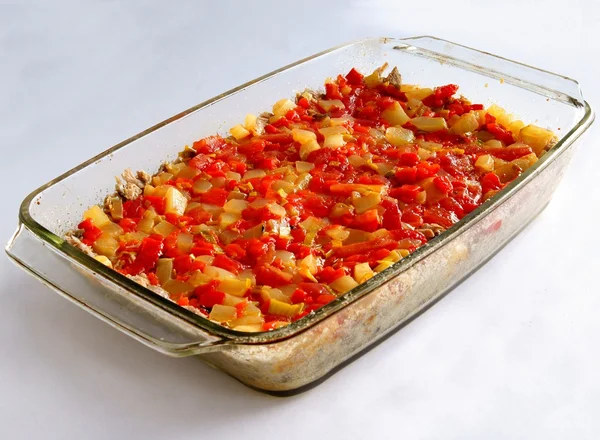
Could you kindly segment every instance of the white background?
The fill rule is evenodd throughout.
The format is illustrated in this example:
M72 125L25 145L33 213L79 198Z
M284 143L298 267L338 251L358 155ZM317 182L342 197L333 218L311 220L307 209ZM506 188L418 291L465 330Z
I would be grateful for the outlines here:
M599 203L600 123L590 128L551 204L537 220L486 265L423 316L313 390L299 396L282 399L259 394L194 359L171 359L149 350L72 305L0 258L0 439L210 438L234 439L315 438L384 439L597 439L600 435L600 373ZM0 239L7 242L17 223L17 206L28 192L108 147L188 107L281 66L346 41L371 36L409 36L431 34L577 78L591 106L600 105L600 5L597 0L545 1L524 0L484 1L370 1L274 2L126 1L0 1L0 140L3 188Z

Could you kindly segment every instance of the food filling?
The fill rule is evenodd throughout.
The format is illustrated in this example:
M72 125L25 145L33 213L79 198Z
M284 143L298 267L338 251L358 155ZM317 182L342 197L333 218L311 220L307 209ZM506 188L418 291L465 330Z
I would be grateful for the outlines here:
M556 140L552 131L519 121L496 105L487 108L458 95L458 86L453 84L432 88L403 84L397 67L387 74L385 65L366 76L355 69L325 82L324 92L307 91L275 103L271 112L247 116L243 122L231 128L228 136L212 135L185 147L175 162L165 164L155 176L128 170L118 180L115 194L107 197L104 206L92 206L68 240L109 267L141 283L186 308L226 327L245 332L269 331L310 314L401 260L470 213L535 163Z

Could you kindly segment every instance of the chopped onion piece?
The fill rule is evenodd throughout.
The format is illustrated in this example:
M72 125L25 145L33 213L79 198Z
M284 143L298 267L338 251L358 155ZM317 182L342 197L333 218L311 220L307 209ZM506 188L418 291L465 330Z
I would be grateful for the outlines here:
M272 203L268 205L268 207L269 211L273 214L279 217L281 217L285 216L287 212L284 207L276 203Z
M224 229L233 224L237 222L242 218L239 214L235 214L224 212L220 214L219 219L219 227Z
M323 145L324 148L338 148L342 146L346 143L342 134L333 134L325 137L325 139Z
M93 243L93 250L97 253L109 257L113 257L119 247L119 242L114 238L107 234L103 234Z
M494 159L491 155L487 154L479 156L475 163L475 167L481 172L489 172L494 170Z
M555 138L554 134L550 131L534 125L530 125L523 127L520 131L519 138L533 149L536 155L540 156L544 150L551 145Z
M307 159L310 153L314 151L318 150L321 148L317 141L315 140L311 140L301 145L299 152L300 156L303 160Z
M236 199L230 199L223 207L224 213L232 214L241 215L242 211L246 209L249 205L248 201Z
M245 299L232 295L225 293L225 297L223 301L223 305L231 306L235 306L238 304L246 301Z
M345 275L332 282L329 286L335 291L339 293L344 293L349 291L358 286L358 284L350 275Z
M271 299L269 303L269 307L268 312L274 315L281 315L291 317L293 317L301 313L304 307L304 303L292 305L275 299Z
M177 227L165 220L159 222L153 229L154 232L164 237L166 237L172 233L176 230L177 230Z
M209 265L204 268L203 272L208 276L214 279L224 280L227 279L235 279L236 275L224 269L214 266Z
M461 135L467 133L475 131L479 128L479 121L476 115L472 113L466 113L461 115L459 119L451 126L451 130L453 133Z
M301 161L296 161L295 166L296 166L296 170L300 173L308 172L312 170L315 166L313 163Z
M288 99L280 99L282 100L277 101L273 107L272 111L275 117L279 118L283 116L290 110L292 110L296 108L296 104L292 101Z
M182 252L189 253L194 243L194 237L191 233L180 232L177 236L177 245L178 249L182 251Z
M368 262L363 262L365 263L360 263L355 265L353 271L353 275L356 282L360 284L366 281L374 276L374 274Z
M316 134L313 132L309 130L295 128L291 131L293 139L293 140L300 143L301 144L303 144L310 141L311 140L316 140Z
M211 281L211 278L206 275L197 269L196 271L192 272L192 273L188 279L187 282L193 286L194 288L208 283Z
M401 126L405 124L410 120L409 116L407 115L402 107L398 101L394 101L393 105L384 110L381 114L381 118L393 126Z
M240 326L261 325L264 323L264 318L261 316L253 315L244 316L236 319L228 323L237 330L239 330Z
M254 169L246 172L242 178L242 180L248 180L258 178L262 178L266 176L266 172L264 170L260 169Z
M433 132L446 129L447 127L445 118L440 117L415 117L410 120L411 124L412 124L420 130L428 132Z
M371 209L377 206L381 201L381 197L379 193L372 192L364 196L354 197L352 201L357 213L358 214L362 214Z
M251 287L252 284L249 278L243 279L237 279L229 278L227 279L222 279L218 286L218 290L225 293L238 297L243 297L248 291Z
M236 140L240 140L250 135L250 131L246 129L243 125L239 124L230 129L230 133Z
M291 265L295 264L296 258L295 259L295 254L291 252L283 250L276 250L275 253L275 257L279 259L283 262L284 265Z
M344 103L340 100L336 99L334 100L320 100L319 99L318 104L325 112L329 112L332 110L341 110L345 108Z
M343 126L331 126L329 127L325 127L319 128L319 132L325 137L333 135L343 134L347 134L348 132L347 128Z
M397 146L414 143L415 139L414 133L410 130L400 127L389 127L386 131L386 138L392 145Z
M196 193L204 193L208 191L212 188L213 185L207 180L203 179L198 179L200 180L195 181L192 187L193 192Z
M112 221L110 219L99 206L95 205L83 213L84 219L90 219L96 227L101 227Z
M257 123L257 119L256 115L252 114L247 114L245 118L244 125L245 128L249 131L254 132L256 128Z
M335 240L343 241L347 239L350 234L350 233L347 229L342 226L338 225L336 225L326 230L326 234L330 237Z
M162 288L168 292L173 295L181 295L190 292L195 288L190 284L180 280L171 279L166 281Z
M124 232L123 230L118 224L111 221L111 222L108 223L100 227L103 233L114 238L118 238Z
M236 172L228 171L226 174L226 178L230 180L237 181L239 182L241 179L241 174Z
M219 322L226 322L237 318L237 310L235 307L217 304L213 306L211 311L209 315L209 319Z

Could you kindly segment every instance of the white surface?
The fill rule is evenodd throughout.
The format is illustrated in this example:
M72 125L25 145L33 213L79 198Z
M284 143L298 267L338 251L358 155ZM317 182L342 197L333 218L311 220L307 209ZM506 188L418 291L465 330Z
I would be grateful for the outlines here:
M600 124L596 124L588 133L554 199L545 212L499 254L423 316L313 390L285 400L259 394L194 359L170 359L143 347L57 296L4 259L0 262L0 438L92 439L277 438L307 438L532 439L591 439L600 437L600 345L600 300L597 274L600 264L597 220L599 215L598 178ZM300 7L279 1L217 6L213 2L113 1L0 1L0 146L4 158L3 181L5 185L0 238L7 241L16 226L18 204L27 192L104 149L181 110L275 68L343 42L368 36L435 35L580 79L586 97L593 107L600 105L599 75L600 5L594 0L549 1L507 0L486 7L484 0L411 2L411 6L392 6L408 2L320 2Z

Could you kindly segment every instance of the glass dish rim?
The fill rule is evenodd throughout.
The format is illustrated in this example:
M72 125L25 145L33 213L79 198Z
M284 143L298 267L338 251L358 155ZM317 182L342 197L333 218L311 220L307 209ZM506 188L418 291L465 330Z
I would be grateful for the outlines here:
M395 264L311 314L285 326L271 331L252 333L235 331L194 313L164 298L123 275L111 269L67 243L64 239L50 231L33 219L29 212L30 205L41 192L135 141L202 108L209 106L246 88L259 83L304 63L343 48L372 41L408 43L427 39L466 49L543 73L554 75L579 85L574 79L563 76L432 36L418 36L405 38L393 38L383 37L363 39L342 44L320 52L280 68L202 102L167 119L115 145L60 175L30 193L21 203L19 211L19 221L37 237L47 243L57 252L90 270L107 281L147 301L178 318L215 336L219 336L235 344L260 344L273 343L295 336L370 293L458 236L482 218L484 214L492 211L510 198L572 144L593 122L594 114L587 101L570 95L572 105L584 108L583 117L562 137L560 141L529 169L496 195L481 205L450 228ZM467 66L477 67L476 72L496 77L498 73L462 60L458 67L468 71ZM422 49L442 59L453 60L451 56L426 49ZM524 85L539 89L537 85L528 81L512 78ZM545 91L559 93L554 90L542 87Z

